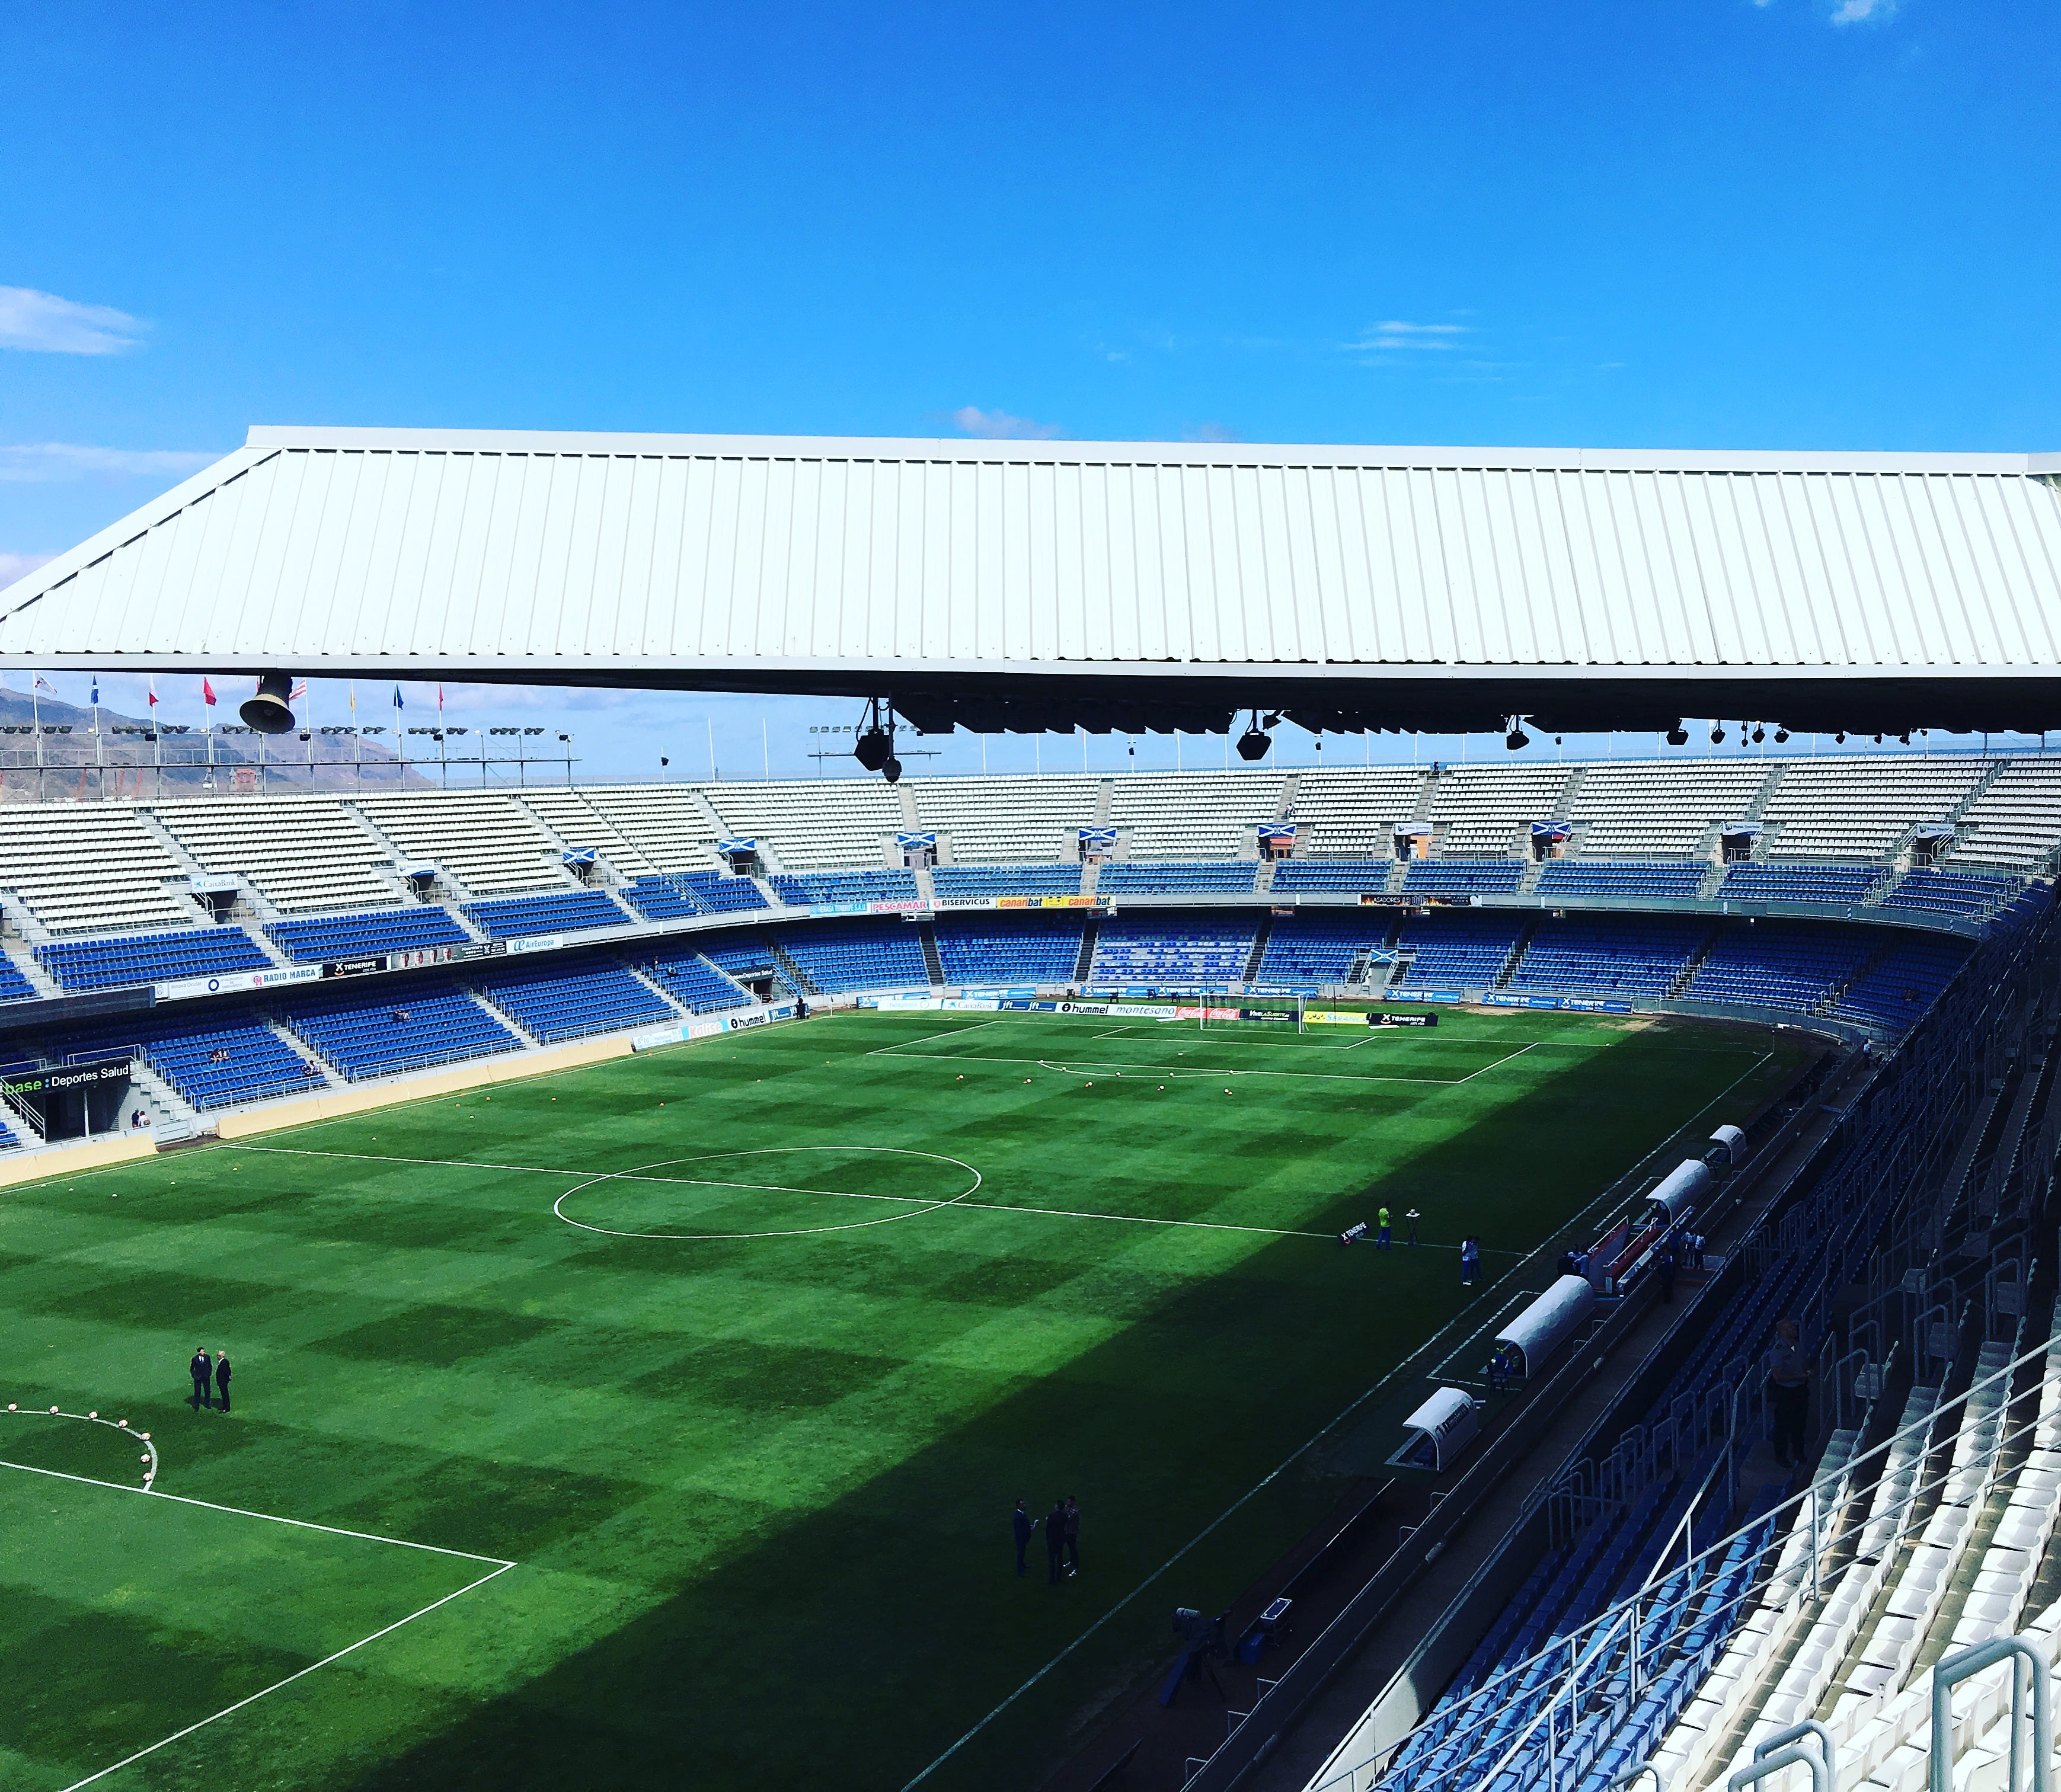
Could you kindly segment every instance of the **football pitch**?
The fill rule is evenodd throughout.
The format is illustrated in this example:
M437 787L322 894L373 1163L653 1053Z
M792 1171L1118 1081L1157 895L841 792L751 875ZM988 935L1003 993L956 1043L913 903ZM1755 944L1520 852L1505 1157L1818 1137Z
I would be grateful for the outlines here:
M1171 1606L1221 1607L1333 1506L1344 1482L1312 1440L1366 1418L1447 1322L1493 1311L1499 1278L1651 1150L1751 1114L1793 1076L1807 1048L1795 1033L1556 1014L1447 1013L1437 1029L1211 1029L1103 1017L920 1013L826 1017L0 1191L0 1783L16 1791L632 1788L1033 1786L1172 1658ZM1039 1514L1068 1493L1081 1501L1080 1575L1048 1586L1040 1536L1018 1580L1007 1518L1019 1493ZM1423 1214L1416 1249L1342 1250L1335 1234L1381 1205ZM230 1354L234 1410L194 1410L185 1366L197 1346ZM1459 1287L1456 1244L1471 1230L1487 1252L1483 1282Z

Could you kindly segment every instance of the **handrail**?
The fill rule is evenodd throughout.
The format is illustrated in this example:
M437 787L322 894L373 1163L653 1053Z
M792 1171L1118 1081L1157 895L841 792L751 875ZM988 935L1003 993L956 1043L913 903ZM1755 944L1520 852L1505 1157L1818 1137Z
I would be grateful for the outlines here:
M2028 1636L1997 1638L1942 1658L1934 1667L1931 1689L1931 1733L1928 1776L1929 1792L1951 1792L1952 1742L1951 1691L1954 1685L2007 1658L2011 1662L2011 1752L2007 1792L2020 1792L2023 1733L2020 1666L2031 1666L2034 1748L2029 1792L2051 1792L2053 1743L2051 1668L2043 1650Z
M1728 1792L1740 1792L1793 1766L1802 1764L1810 1769L1815 1792L1836 1792L1823 1760L1816 1754L1794 1742L1763 1758L1758 1753L1753 1763L1733 1773L1728 1782Z

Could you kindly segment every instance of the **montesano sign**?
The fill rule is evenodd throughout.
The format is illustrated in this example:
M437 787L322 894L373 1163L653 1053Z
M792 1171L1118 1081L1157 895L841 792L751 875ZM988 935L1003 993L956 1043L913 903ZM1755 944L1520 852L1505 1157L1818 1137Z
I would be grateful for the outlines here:
M10 1098L30 1104L39 1114L46 1098L68 1092L127 1082L130 1074L131 1059L126 1057L93 1061L85 1064L57 1066L14 1072L0 1077L0 1088Z

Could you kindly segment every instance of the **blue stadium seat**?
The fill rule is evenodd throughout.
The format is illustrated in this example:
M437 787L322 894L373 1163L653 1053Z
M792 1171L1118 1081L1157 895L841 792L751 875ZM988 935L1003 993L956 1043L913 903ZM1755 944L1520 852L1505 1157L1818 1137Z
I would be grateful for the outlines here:
M934 894L941 902L951 898L971 898L1027 894L1079 894L1083 870L1078 863L1011 866L938 866L930 872Z
M751 998L699 954L675 952L639 961L640 967L662 985L674 1001L697 1014L749 1005Z
M1971 947L1962 941L1947 937L1920 935L1896 941L1876 963L1843 990L1830 1011L1834 1016L1903 1030L1911 1026L1928 1010L1966 962Z
M1767 920L1730 925L1695 971L1683 993L1690 997L1713 1002L1738 1002L1811 1011L1828 997L1837 985L1854 974L1870 956L1871 943L1863 933L1804 922Z
M647 920L656 921L707 914L765 909L768 905L752 878L714 872L674 872L640 877L622 892L632 906Z
M1387 890L1393 862L1389 860L1314 859L1294 858L1276 864L1271 888L1279 892L1339 891L1378 894Z
M599 953L554 954L546 962L532 965L519 961L502 961L476 976L477 986L489 1001L519 1023L533 1037L545 1043L658 1024L678 1018L670 1006L620 964Z
M935 924L935 938L946 982L952 985L1063 985L1074 980L1084 926L1079 916L982 913L940 915Z
M38 992L22 972L4 952L0 952L0 1003L35 999Z
M1889 874L1883 866L1836 866L1799 865L1737 864L1725 872L1718 892L1719 898L1735 900L1813 902L1848 905L1863 902Z
M925 989L930 983L916 927L890 916L879 921L822 922L782 927L774 937L818 990L837 993L876 989Z
M1712 930L1710 920L1625 914L1571 916L1542 921L1509 981L1512 989L1555 990L1628 998L1663 997Z
M1519 889L1526 866L1521 859L1451 859L1414 860L1406 866L1403 890L1408 894L1443 894L1453 895L1512 894Z
M465 914L492 938L525 937L627 925L630 918L606 893L598 890L582 890L474 902L466 906Z
M1274 920L1255 982L1261 986L1299 990L1344 981L1361 951L1384 944L1395 920L1393 908L1339 910L1315 910Z
M1097 986L1175 987L1218 986L1242 980L1257 934L1257 920L1248 911L1228 910L1206 914L1116 917L1099 926L1089 981Z
M1975 873L1921 868L1907 871L1880 905L1883 909L1899 909L1985 918L2001 903L2016 895L2021 886L2017 878Z
M46 1059L139 1051L147 1064L194 1107L204 1112L218 1107L301 1093L326 1085L322 1072L291 1049L248 1003L200 1002L167 1004L40 1041Z
M1710 866L1703 862L1634 862L1601 860L1551 861L1543 865L1536 890L1540 896L1655 897L1687 898L1695 897Z
M431 978L379 978L290 993L279 1004L283 1023L354 1081L519 1049L522 1042L445 975Z
M442 906L422 906L296 920L272 924L266 931L289 958L304 962L331 962L360 956L420 950L470 943L470 938Z
M852 902L915 901L919 894L914 873L904 869L884 869L841 873L776 874L769 879L782 902L798 906L827 905Z
M80 992L113 986L167 982L272 967L273 962L242 927L223 926L117 938L62 941L34 948L34 954L66 991Z
M1257 862L1232 861L1187 863L1159 863L1137 862L1103 864L1098 874L1097 892L1101 894L1242 893L1254 889Z
M1407 921L1398 941L1399 948L1412 948L1412 961L1391 978L1391 986L1450 988L1490 985L1499 974L1530 918L1520 913L1475 914L1463 912L1414 916Z

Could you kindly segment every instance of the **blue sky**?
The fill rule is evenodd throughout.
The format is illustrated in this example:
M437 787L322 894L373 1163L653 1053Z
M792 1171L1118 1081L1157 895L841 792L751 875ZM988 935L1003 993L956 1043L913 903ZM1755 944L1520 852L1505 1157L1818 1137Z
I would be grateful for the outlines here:
M1 14L0 583L122 514L261 422L1547 445L2027 450L2061 448L2061 236L2046 158L2061 81L2061 14L2040 0L1695 0L1556 7L1291 6L435 6L362 2L186 10L21 6ZM790 700L564 697L453 691L465 713L569 723L596 771L637 772L666 745L699 772L711 723L724 771L810 770L809 725L846 721L845 706ZM1079 743L990 742L991 764L1079 763ZM1091 765L1171 762L1171 742L1091 742ZM978 769L979 743L960 738L926 769Z

